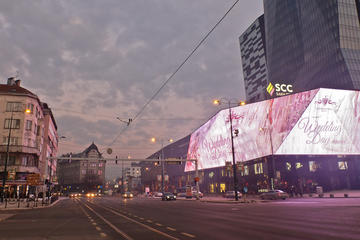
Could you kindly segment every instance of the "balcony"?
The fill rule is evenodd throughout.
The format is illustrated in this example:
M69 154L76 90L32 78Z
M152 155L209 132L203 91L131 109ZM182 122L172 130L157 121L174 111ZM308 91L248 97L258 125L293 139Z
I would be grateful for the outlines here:
M40 156L40 152L39 148L26 146L20 145L10 145L9 150L10 153L22 152L23 153L36 154L34 155ZM7 145L0 145L0 152L6 152L7 150Z

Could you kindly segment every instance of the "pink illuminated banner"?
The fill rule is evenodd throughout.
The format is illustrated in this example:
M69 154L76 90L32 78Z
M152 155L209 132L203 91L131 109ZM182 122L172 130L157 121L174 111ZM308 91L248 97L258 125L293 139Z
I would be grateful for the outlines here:
M360 107L359 91L351 91L327 89L318 89L260 102L232 108L231 112L233 128L237 130L238 134L234 136L234 150L236 162L242 162L274 154L278 155L301 154L360 154ZM188 159L198 159L199 169L203 169L224 166L228 162L232 162L232 156L230 132L229 110L225 109L218 113L191 135L188 153ZM192 162L187 162L185 171L193 171L195 167Z

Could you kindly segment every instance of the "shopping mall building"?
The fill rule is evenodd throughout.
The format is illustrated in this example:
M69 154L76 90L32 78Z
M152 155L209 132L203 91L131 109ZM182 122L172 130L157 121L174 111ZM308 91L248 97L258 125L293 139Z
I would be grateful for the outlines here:
M229 108L220 111L199 128L187 137L164 148L165 158L182 157L187 146L187 159L197 159L200 172L200 191L207 193L220 193L228 190L232 190L234 185L232 147L230 131L230 124L232 124L234 153L238 183L241 190L246 185L250 192L260 192L272 187L304 193L314 191L317 186L322 186L325 191L339 189L360 189L360 100L359 91L327 89L321 88L241 106L231 108L231 122ZM188 185L194 185L195 165L190 161L185 164L176 166L165 166L165 172L170 176L165 188L172 190ZM184 141L188 138L188 145L184 148Z

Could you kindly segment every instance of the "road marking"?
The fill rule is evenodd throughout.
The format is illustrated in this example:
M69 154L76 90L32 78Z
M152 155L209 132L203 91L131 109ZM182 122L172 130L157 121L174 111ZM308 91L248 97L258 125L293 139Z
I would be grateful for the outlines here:
M122 231L115 226L110 222L103 217L89 206L88 205L84 203L85 206L95 214L107 224L118 233L124 237L125 239L129 240L133 240L133 238L132 238Z
M102 208L106 209L111 212L128 220L138 224L139 225L144 227L150 230L151 231L155 232L170 239L177 240L181 240L177 238L160 231L142 223L126 216L120 213L113 210L114 209L110 207L106 207L100 206Z
M100 227L96 227L96 230L101 231L101 228Z
M141 220L144 220L144 218L140 217Z
M155 223L156 225L162 227L160 226L164 226L163 225L159 223Z
M102 237L106 237L107 235L105 233L101 232L100 235Z
M173 231L176 231L176 229L170 227L166 227L166 229Z
M152 223L152 221L150 220L146 220L146 222Z
M195 235L190 234L183 232L180 233L183 235L191 238L195 238Z
M94 222L91 224L95 226L98 224Z

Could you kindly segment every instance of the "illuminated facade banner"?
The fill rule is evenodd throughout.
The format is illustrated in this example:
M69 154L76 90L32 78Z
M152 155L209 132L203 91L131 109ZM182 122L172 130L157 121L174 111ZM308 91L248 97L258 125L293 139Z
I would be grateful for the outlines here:
M242 106L232 108L231 112L233 123L233 130L238 129L238 134L234 136L235 162L242 162L270 155L308 154L360 154L360 102L359 91L324 89L317 89ZM229 109L224 109L213 117L191 135L188 152L188 159L198 159L199 169L202 169L225 166L226 162L232 162L229 113ZM191 171L196 168L192 162L186 162L185 171Z

